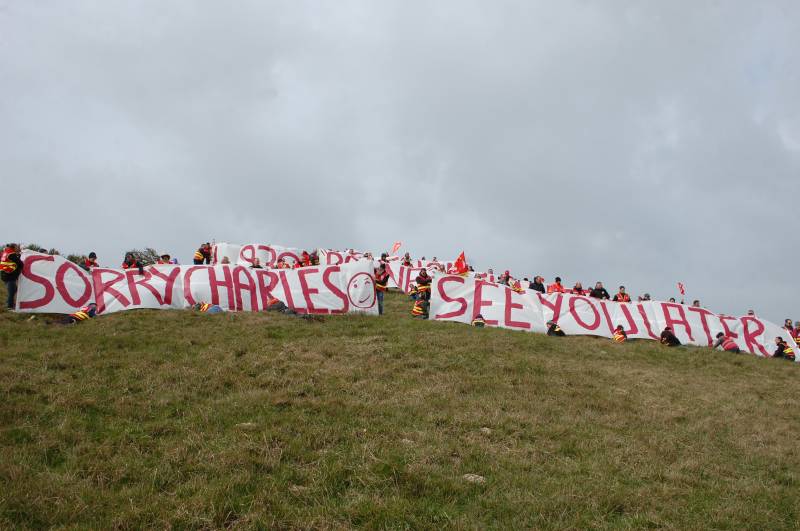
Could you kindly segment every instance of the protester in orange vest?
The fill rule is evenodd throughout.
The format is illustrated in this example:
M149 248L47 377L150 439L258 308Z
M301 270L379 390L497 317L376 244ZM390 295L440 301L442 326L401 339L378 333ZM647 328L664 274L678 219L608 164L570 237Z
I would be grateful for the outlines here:
M312 265L311 260L311 258L308 252L304 250L302 253L301 259L301 263L303 267L307 267Z
M432 278L428 274L426 269L422 269L419 274L416 278L417 293L419 297L425 300L430 300L430 293Z
M615 329L613 335L613 340L617 342L623 342L627 340L627 335L622 325L618 325Z
M96 312L97 306L94 302L82 307L82 308L76 312L68 316L64 319L63 324L73 324L87 320L96 316Z
M626 293L624 285L619 287L619 292L613 297L613 301L616 302L631 302L630 296Z
M556 336L561 337L566 336L565 332L561 329L555 321L551 320L547 322L548 327L547 334L549 336Z
M547 290L547 294L556 293L564 293L565 291L561 283L561 277L556 277L554 283L548 285Z
M88 271L95 267L99 267L99 263L97 261L97 256L95 252L90 252L88 257L84 258L82 265L81 263L81 268Z
M429 302L423 298L418 298L415 302L412 308L411 313L414 318L428 319L429 315Z
M291 267L285 259L285 258L281 257L276 264L276 268L279 269L291 269Z
M193 261L194 265L211 264L211 246L209 242L206 242L199 247L195 252L193 257Z
M716 341L712 345L712 349L723 348L721 349L728 352L739 353L740 349L732 337L720 331L716 336Z
M795 358L794 350L780 337L775 338L776 349L772 357L780 358L784 358L793 361Z
M196 303L193 307L193 309L197 310L203 313L212 314L222 313L224 310L218 305L211 304L203 302L199 302L201 303Z
M0 256L0 277L6 286L7 292L7 306L10 310L15 308L15 301L17 290L18 279L23 269L23 264L20 257L20 248L18 244L14 243L8 243Z
M796 343L800 344L800 321L796 321L795 323L795 327L793 331L792 336Z
M386 265L382 263L375 271L375 282L376 298L378 302L379 315L383 315L384 311L384 293L386 292L389 278L389 274L386 270Z

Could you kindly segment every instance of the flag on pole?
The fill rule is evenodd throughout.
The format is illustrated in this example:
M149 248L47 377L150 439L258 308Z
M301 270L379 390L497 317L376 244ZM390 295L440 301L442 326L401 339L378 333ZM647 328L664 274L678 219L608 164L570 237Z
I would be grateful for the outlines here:
M447 273L453 274L462 275L466 274L469 270L466 262L465 255L463 250L456 260L451 268Z
M677 285L680 293L683 297L685 294L685 287L683 283L679 281Z
M395 241L391 249L391 255L395 255L395 254L402 246L402 242L400 241Z

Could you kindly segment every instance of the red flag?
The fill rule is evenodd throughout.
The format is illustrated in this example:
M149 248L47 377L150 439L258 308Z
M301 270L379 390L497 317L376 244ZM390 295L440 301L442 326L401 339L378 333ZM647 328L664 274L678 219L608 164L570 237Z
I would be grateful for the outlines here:
M468 272L468 268L463 250L454 263L452 268L447 273L462 275Z
M402 242L400 241L395 241L392 247L390 254L393 255L402 247Z
M685 288L683 283L679 281L677 285L681 295L685 295Z

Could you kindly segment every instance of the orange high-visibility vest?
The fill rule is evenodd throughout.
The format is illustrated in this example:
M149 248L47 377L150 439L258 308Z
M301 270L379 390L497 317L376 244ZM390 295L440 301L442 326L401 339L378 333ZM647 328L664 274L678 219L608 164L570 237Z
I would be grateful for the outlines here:
M411 313L411 314L415 316L422 315L424 314L423 303L423 301L417 301L412 308Z
M613 335L614 342L615 341L620 342L624 342L627 338L626 334L623 332L619 331L615 331Z
M16 251L7 246L4 250L0 259L0 271L8 273L12 273L17 269L17 264L9 259L12 254L15 254Z

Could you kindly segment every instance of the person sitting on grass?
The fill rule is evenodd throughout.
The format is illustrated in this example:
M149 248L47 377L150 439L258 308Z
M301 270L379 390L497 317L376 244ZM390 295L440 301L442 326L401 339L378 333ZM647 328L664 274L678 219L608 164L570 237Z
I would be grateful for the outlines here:
M91 303L81 308L81 309L76 312L68 316L64 319L63 324L73 324L81 322L87 320L96 316L96 312L97 306L95 303Z
M192 308L202 313L213 314L222 313L223 309L218 305L202 302L194 304Z
M712 347L714 349L720 348L726 352L739 353L740 349L736 343L731 336L726 334L720 331L716 336L716 340L713 342Z
M485 321L482 315L478 314L472 321L471 325L475 327L481 328L485 327Z
M622 325L618 325L615 329L612 337L615 342L625 342L627 339L627 335Z
M794 362L795 356L794 351L791 346L788 345L785 340L780 337L775 338L776 349L772 357L783 358Z
M666 346L671 347L680 346L682 345L679 339L675 335L671 327L667 325L662 332L660 338L660 343Z
M567 334L560 328L556 322L552 320L547 322L548 327L547 334L549 336L563 337Z

